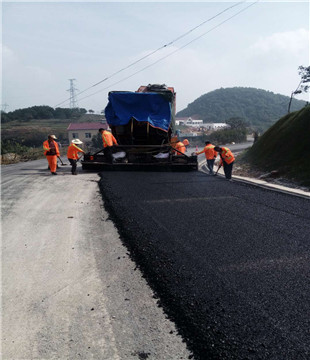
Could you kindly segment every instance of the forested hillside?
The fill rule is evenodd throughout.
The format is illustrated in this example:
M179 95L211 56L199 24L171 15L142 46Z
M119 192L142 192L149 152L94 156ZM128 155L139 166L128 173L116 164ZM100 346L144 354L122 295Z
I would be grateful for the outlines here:
M248 121L250 125L260 131L265 130L287 113L290 97L259 89L253 88L236 87L232 88L224 88L218 89L203 95L187 106L187 108L177 113L177 117L196 116L208 123L224 122L230 118L235 117L240 117ZM291 111L299 110L306 105L305 101L293 99L291 107Z
M87 110L83 108L77 108L73 109L69 108L57 108L55 109L49 106L42 105L44 106L34 106L26 108L14 110L14 111L6 113L2 111L1 114L1 122L4 123L15 121L24 122L30 122L31 120L44 119L71 119L75 120L80 118L83 115L87 113Z
M264 171L278 170L280 175L297 180L303 185L310 186L310 143L308 134L310 134L310 104L299 111L288 114L279 120L261 136L257 142L245 153L243 159L252 165Z

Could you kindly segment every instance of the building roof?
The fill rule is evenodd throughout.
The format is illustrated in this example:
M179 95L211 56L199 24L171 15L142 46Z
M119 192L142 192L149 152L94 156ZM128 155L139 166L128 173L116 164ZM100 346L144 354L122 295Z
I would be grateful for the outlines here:
M100 128L107 129L108 127L109 126L105 123L99 122L85 122L81 123L70 123L67 129L67 131L74 130L99 130Z
M182 121L188 121L190 119L196 121L202 121L202 119L200 119L197 117L193 117L187 116L189 117L176 117L175 120Z

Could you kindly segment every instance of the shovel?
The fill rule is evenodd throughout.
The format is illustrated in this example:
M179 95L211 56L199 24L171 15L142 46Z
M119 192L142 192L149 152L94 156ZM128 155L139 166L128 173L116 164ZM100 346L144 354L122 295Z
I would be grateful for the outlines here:
M216 176L218 172L222 165L219 165L218 169L217 170L214 175L215 176Z
M60 160L62 166L66 166L68 164L64 164L60 157L58 155L58 159Z

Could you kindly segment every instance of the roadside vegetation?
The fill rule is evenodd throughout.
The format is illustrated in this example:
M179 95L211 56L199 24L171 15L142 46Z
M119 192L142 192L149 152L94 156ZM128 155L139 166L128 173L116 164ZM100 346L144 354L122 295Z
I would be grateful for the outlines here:
M104 115L96 115L93 110L88 110L81 108L76 109L62 108L58 108L54 109L48 106L34 106L24 109L20 109L6 113L1 110L1 164L7 164L22 161L34 160L43 157L42 143L46 140L48 134L55 134L59 142L66 145L68 141L67 128L71 122L78 122L101 121ZM65 152L64 147L59 150Z
M310 187L310 143L309 139L310 129L310 104L300 110L286 115L279 120L270 128L255 142L251 148L246 151L238 158L238 162L242 165L249 166L254 170L260 170L266 172L273 172L277 175L299 183L300 185Z
M42 105L44 106L34 106L22 109L18 109L7 113L1 110L1 122L4 123L15 121L24 123L36 119L79 119L82 115L87 113L87 110L83 108L77 108L73 109L69 108L57 108L55 109L49 106Z
M43 153L42 148L34 148L25 146L10 140L1 141L1 164L7 164L16 163L22 161L26 161L35 160L43 157Z

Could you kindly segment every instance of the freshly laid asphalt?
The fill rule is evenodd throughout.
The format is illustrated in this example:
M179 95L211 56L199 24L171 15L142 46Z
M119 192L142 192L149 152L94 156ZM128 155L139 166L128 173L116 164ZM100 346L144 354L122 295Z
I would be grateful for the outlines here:
M185 340L195 359L295 359L310 359L310 199L264 189L236 181L230 182L221 177L210 176L198 171L180 173L158 172L101 172L100 186L106 209L117 227L123 242L130 251L131 256L158 297L158 304L163 307L168 317L175 322L179 332Z

